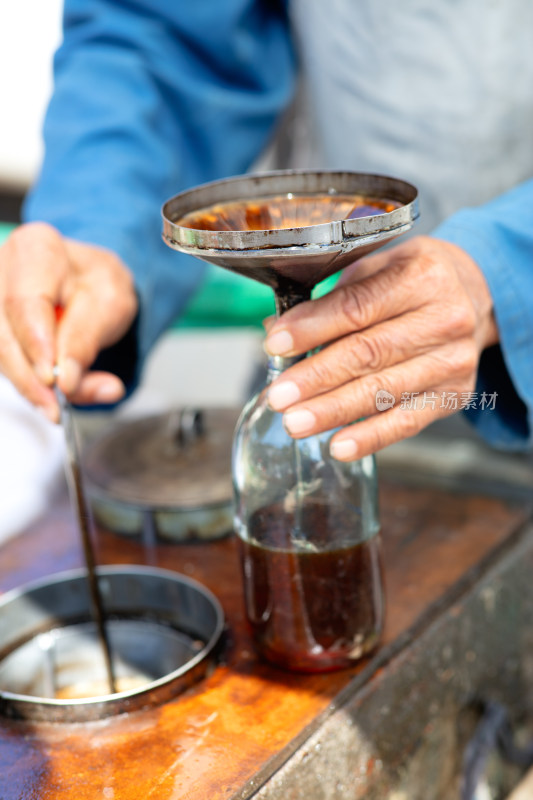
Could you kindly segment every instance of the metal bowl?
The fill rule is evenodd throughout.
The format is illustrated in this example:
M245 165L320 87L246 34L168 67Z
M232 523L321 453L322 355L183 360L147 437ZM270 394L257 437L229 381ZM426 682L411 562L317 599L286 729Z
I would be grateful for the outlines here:
M224 615L218 600L202 585L182 575L166 570L136 566L99 567L98 574L113 665L119 692L107 694L105 665L95 625L91 619L90 600L85 570L60 573L8 593L0 599L0 712L5 716L57 722L68 722L93 720L165 702L207 675L214 668L216 652L224 629Z

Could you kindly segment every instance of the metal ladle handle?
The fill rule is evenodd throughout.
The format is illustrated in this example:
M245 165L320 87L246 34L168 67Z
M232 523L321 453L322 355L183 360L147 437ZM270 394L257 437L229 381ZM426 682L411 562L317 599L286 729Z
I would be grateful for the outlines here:
M71 405L63 392L58 385L59 369L57 364L54 368L54 390L60 411L60 420L64 433L67 456L65 462L65 470L71 503L74 509L82 542L87 572L87 578L94 621L96 625L104 659L105 667L110 694L115 694L117 690L112 661L110 645L106 627L101 594L96 573L94 551L90 533L90 514L84 489L72 409Z

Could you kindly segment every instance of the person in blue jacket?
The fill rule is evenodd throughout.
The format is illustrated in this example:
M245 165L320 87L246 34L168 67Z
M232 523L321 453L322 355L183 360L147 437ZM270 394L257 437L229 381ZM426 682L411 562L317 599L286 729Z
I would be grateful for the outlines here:
M422 234L353 264L332 293L290 311L269 328L265 346L270 354L299 354L324 344L323 350L286 371L270 389L271 407L284 413L286 428L296 437L344 425L330 441L333 456L348 461L415 433L434 420L463 406L483 435L496 446L523 449L531 446L533 398L533 102L533 51L527 40L533 25L533 7L525 0L487 6L482 0L434 4L410 0L396 8L384 0L369 4L316 0L205 0L195 4L157 0L65 0L64 40L55 58L55 88L44 125L45 156L40 175L27 200L24 221L0 251L0 370L53 421L59 416L52 388L57 362L60 387L77 403L117 402L134 383L147 353L202 281L203 265L170 251L160 240L160 206L166 198L192 185L248 170L266 145L289 128L279 122L295 99L300 114L288 140L294 148L289 164L386 173L409 179L421 189ZM379 411L379 392L393 398L386 411Z

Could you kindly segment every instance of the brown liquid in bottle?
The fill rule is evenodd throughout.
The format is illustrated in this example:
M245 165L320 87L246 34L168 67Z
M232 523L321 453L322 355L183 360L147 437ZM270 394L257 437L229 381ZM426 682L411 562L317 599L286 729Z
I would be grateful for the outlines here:
M303 195L291 194L214 204L208 207L191 212L178 221L178 225L197 230L230 231L270 230L296 228L352 218L387 213L400 206L395 201L364 197L360 195L323 194Z
M280 506L274 506L255 512L250 521L249 530L252 541L240 540L247 611L255 645L268 660L288 669L307 672L327 671L349 666L376 645L382 628L383 606L379 544L378 536L352 546L335 546L334 541L343 520L337 520L333 526L329 509L319 506L302 509L302 529L310 540L319 548L315 551L294 549L287 546L288 535L294 526L294 518Z

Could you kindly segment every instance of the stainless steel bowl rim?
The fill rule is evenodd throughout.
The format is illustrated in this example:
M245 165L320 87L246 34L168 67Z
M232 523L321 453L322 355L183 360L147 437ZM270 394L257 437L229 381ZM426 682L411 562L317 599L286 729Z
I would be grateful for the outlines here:
M172 571L154 567L119 565L109 565L96 568L98 576L127 575L135 574L141 576L165 578L185 584L202 594L211 602L216 615L216 625L213 633L202 649L178 669L137 689L81 699L69 699L43 698L0 690L0 699L23 704L44 706L60 708L87 707L119 700L125 701L129 698L137 698L179 678L187 673L203 660L212 650L222 634L225 622L224 614L221 604L212 592L199 582L187 576ZM11 590L0 596L0 615L3 607L14 600L41 588L64 581L86 577L86 569L80 568L58 573L30 582Z

